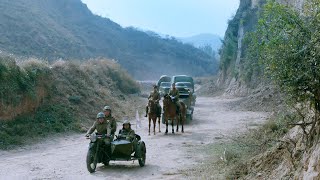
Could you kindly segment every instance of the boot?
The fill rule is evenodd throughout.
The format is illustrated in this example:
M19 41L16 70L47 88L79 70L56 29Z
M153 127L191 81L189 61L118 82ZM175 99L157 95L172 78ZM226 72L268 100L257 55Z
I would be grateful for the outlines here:
M146 106L146 113L144 117L147 117L148 111L148 106Z

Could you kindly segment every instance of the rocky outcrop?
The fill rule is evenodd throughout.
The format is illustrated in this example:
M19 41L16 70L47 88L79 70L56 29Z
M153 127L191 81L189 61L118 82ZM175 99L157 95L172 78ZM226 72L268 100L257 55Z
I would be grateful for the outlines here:
M229 26L225 35L225 44L228 43L228 29L232 26L237 28L235 36L236 38L237 48L233 50L231 49L227 49L230 51L234 51L233 53L234 55L226 70L220 69L218 84L226 88L226 94L230 95L239 96L245 96L251 94L254 90L261 82L260 77L252 76L250 81L245 82L241 77L243 77L243 73L246 73L242 70L242 66L246 60L244 56L246 50L244 45L243 39L246 34L254 28L257 22L257 12L260 11L262 6L265 2L265 0L241 0L239 8L234 18L229 25ZM299 10L302 10L305 0L277 0L278 2L292 6ZM221 48L229 48L230 47L224 46Z

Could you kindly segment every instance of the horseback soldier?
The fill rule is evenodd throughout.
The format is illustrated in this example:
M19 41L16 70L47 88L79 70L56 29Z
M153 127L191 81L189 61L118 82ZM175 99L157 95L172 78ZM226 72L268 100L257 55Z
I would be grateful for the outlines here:
M157 107L157 117L160 117L161 115L161 107L159 103L160 99L161 99L160 94L158 91L158 89L157 85L152 86L154 87L154 90L150 92L150 96L149 94L148 100L153 100L155 103ZM149 105L147 105L146 108L146 113L145 117L147 117L149 108Z
M177 108L177 112L181 111L180 110L179 94L179 92L177 88L176 90L175 83L172 83L172 88L170 90L169 95L174 103L176 104Z

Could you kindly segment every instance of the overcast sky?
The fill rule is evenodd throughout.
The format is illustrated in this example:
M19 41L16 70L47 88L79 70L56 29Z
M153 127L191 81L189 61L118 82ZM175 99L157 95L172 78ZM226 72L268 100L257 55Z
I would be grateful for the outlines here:
M151 30L158 33L179 37L186 37L202 33L207 33L216 34L223 37L226 29L228 20L234 15L239 5L239 0L82 0L83 3L87 4L88 8L94 13L108 18L124 27L133 26L145 30Z

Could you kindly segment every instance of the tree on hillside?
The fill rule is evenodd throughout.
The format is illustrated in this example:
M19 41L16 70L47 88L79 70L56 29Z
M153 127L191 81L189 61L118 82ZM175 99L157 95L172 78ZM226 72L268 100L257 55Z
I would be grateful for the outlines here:
M199 49L200 49L211 57L216 57L216 51L212 48L213 47L208 44L207 44L203 46L200 46Z
M309 104L314 115L312 121L299 124L303 128L309 143L314 141L313 137L320 137L320 120L319 116L320 110L320 4L319 0L310 0L305 3L304 9L300 13L291 7L271 1L266 4L259 20L257 30L251 34L252 39L252 43L250 47L250 58L259 58L266 75L276 82L295 104ZM306 130L308 125L311 125L310 130ZM307 116L301 114L302 117Z

